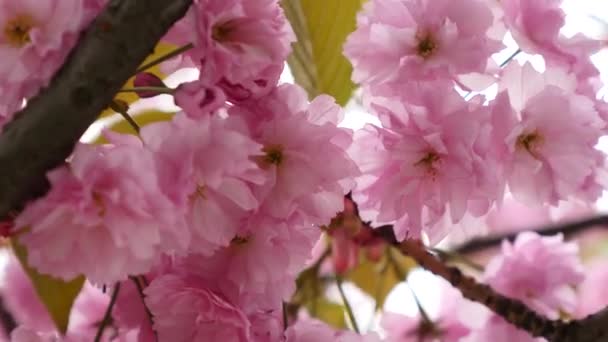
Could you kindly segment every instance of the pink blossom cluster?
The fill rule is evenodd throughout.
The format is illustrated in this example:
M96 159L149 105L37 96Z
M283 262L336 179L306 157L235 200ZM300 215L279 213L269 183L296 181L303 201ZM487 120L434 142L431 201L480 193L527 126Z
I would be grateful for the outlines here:
M2 58L0 64L0 129L22 106L24 100L37 94L40 90L48 85L52 77L61 66L76 42L81 31L85 29L100 7L98 0L81 0L47 1L31 0L23 1L1 0L0 5L0 54Z
M278 0L194 0L188 14L169 31L162 41L183 47L183 54L163 66L169 70L190 66L200 71L197 80L179 85L172 94L181 111L168 120L145 125L136 136L105 131L106 144L79 143L66 163L48 173L49 193L29 203L15 220L14 237L28 249L28 264L39 272L67 281L83 274L88 280L74 307L68 332L61 337L15 260L10 261L7 277L12 283L9 305L21 324L12 334L13 341L91 341L113 293L112 323L101 338L105 341L252 341L256 342L379 341L379 335L336 330L313 319L286 322L283 305L295 293L297 275L308 266L323 231L331 241L334 274L343 275L356 264L363 250L371 261L380 259L385 247L370 231L371 225L394 224L398 239L427 237L433 245L470 218L488 218L514 200L530 208L556 206L572 199L592 204L607 184L604 154L595 148L607 127L608 105L596 98L600 74L588 57L600 47L599 43L580 35L568 39L559 33L565 22L559 0L368 0L358 17L357 28L348 38L343 50L354 66L353 80L361 85L364 105L379 118L381 126L369 125L355 133L339 126L344 114L333 98L324 94L311 100L301 87L277 82L295 38ZM106 0L0 0L0 125L49 82L76 42L79 34L103 7ZM501 294L521 301L550 318L588 313L591 306L580 306L576 286L586 285L577 247L560 236L547 237L527 232L502 245L502 253L489 263L482 278ZM532 338L485 311L483 324L474 327L456 313L465 300L451 291L438 315L409 317L386 313L381 324L389 341L484 341L502 339L525 341ZM491 57L503 48L502 40L508 30L524 52L543 56L547 69L541 73L528 64L499 67ZM499 90L496 97L462 94L484 89L492 84ZM141 83L165 86L161 80L138 74ZM367 221L360 221L357 202ZM148 90L141 97L155 95Z
M28 263L42 273L68 280L82 274L93 284L110 288L122 283L122 292L115 307L118 333L138 336L141 341L156 335L163 341L306 341L299 332L283 335L282 302L290 299L295 289L295 278L305 266L325 224L344 208L343 197L352 188L359 169L347 152L352 142L352 131L337 127L343 113L332 97L320 96L310 102L305 91L294 85L276 85L293 37L277 1L210 1L195 1L188 16L174 28L193 33L193 49L186 55L201 72L200 80L180 85L174 98L183 110L168 121L145 125L138 137L106 132L107 145L80 143L67 163L47 174L52 187L45 196L30 203L16 221L20 241L28 248ZM133 283L134 277L150 283L145 288L145 303L154 319L152 326ZM186 36L169 33L167 40ZM45 331L40 326L28 325L34 331ZM239 96L249 91L256 96Z
M351 153L362 171L354 197L368 217L378 223L395 223L398 238L427 236L432 244L441 241L449 232L451 226L461 223L465 217L483 217L490 209L501 205L505 195L509 194L529 206L556 205L560 202L574 199L592 202L598 199L605 184L605 155L596 148L600 136L606 132L605 102L596 99L599 72L591 62L590 55L598 49L600 43L580 35L569 38L559 35L565 16L557 1L529 1L509 0L497 2L477 0L371 0L359 15L357 30L348 37L344 50L354 67L353 79L362 85L364 103L380 120L382 127L369 126L357 133ZM508 30L524 52L543 56L547 69L541 74L529 64L521 66L515 61L500 69L490 57L502 49L501 41ZM481 90L493 84L499 85L497 97L461 95L463 91Z

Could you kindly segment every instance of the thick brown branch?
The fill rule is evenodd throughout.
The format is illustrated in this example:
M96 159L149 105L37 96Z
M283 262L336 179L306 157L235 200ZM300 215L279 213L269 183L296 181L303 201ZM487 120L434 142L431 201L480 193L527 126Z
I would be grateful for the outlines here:
M603 226L608 226L608 216L604 215L581 220L568 222L544 227L537 227L529 230L536 232L541 235L546 236L562 233L567 237L577 234L594 227ZM464 254L477 252L489 248L498 246L504 240L513 241L520 232L520 231L509 234L494 236L484 238L474 239L450 250L460 254Z
M0 219L8 218L10 213L20 210L27 201L43 194L49 187L45 176L47 171L63 163L70 154L77 141L102 110L106 108L116 93L131 76L160 39L174 23L185 14L193 0L112 0L84 34L66 62L46 89L29 101L27 107L16 115L15 119L6 126L0 137L0 210Z

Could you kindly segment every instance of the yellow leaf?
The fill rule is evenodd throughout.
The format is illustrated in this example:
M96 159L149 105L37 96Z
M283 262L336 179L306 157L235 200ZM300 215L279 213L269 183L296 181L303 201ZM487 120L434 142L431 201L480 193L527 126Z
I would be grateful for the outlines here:
M170 44L164 43L159 43L155 48L153 53L146 58L142 65L157 59L160 57L165 55L174 50L176 46ZM128 104L130 104L140 99L135 93L118 93L115 97L115 99L121 100ZM155 75L162 79L166 76L160 70L160 65L157 65L145 71ZM124 88L133 88L134 77L131 77L123 87ZM108 108L102 112L101 117L103 117L114 114L114 111Z
M362 4L362 0L282 0L283 7L297 37L297 42L293 44L293 51L288 60L293 75L297 83L307 90L308 94L312 98L320 94L327 94L333 96L339 104L344 105L348 102L356 85L351 81L352 68L351 64L343 55L343 45L347 37L356 27L356 15Z
M343 329L347 328L347 324L345 318L345 309L343 305L331 302L326 298L322 297L318 297L313 301L307 303L306 307L310 314L314 317L320 320L337 329Z
M65 333L67 329L72 306L77 296L80 292L85 280L82 276L76 278L68 282L46 275L41 274L27 264L27 249L14 238L11 242L15 253L25 271L32 282L33 286L41 301L44 304L57 327L60 332Z
M378 262L374 262L367 259L363 252L360 259L360 264L348 273L345 279L352 282L369 295L376 300L376 307L381 309L388 295L397 284L405 280L401 276L405 277L410 270L417 265L411 258L404 256L398 252L387 250L382 258Z
M173 117L173 113L169 113L157 111L148 111L133 116L134 121L141 127L151 123L163 121L169 121ZM124 134L136 134L135 129L125 120L121 118L121 120L115 123L108 128L113 131ZM99 136L95 142L99 144L107 143L107 140L103 136Z

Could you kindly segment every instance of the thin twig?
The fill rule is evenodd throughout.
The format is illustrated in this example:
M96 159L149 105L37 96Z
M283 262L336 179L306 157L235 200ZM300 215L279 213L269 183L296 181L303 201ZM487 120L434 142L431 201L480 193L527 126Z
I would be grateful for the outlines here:
M142 66L137 69L136 74L147 70L161 63L177 56L193 48L193 44L190 43L183 46L179 47L160 57Z
M104 331L107 325L111 323L112 317L112 311L117 299L120 289L120 283L116 283L115 288L112 294L110 302L107 308L96 335L94 341L95 342L100 342Z
M538 227L530 230L544 236L549 236L563 233L567 238L571 236L598 226L608 226L608 215L603 215L590 218L542 227ZM450 250L462 255L480 251L500 245L503 240L514 241L519 232L515 232L504 235L500 235L484 238L475 239L456 247L455 247Z
M343 289L342 282L342 280L339 276L336 281L337 286L342 300L343 302L348 316L354 331L358 333L360 333L360 331L351 306L350 303L347 298Z
M151 312L145 302L145 298L144 289L139 281L138 277L130 277L136 287L141 300L144 307L144 309L148 318L150 325L151 326L155 336L155 340L158 341L158 337L157 333L153 328L153 316Z

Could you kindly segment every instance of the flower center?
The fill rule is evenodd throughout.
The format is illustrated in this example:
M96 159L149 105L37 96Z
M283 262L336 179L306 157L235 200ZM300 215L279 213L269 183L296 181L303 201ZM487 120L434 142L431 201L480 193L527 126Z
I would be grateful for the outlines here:
M543 143L543 138L538 131L534 131L530 133L525 133L518 136L516 143L518 147L522 148L529 152L530 154L535 155L537 149L539 145Z
M265 146L262 150L265 154L263 158L264 163L268 165L279 165L282 163L284 158L283 153L283 147L279 145L271 145L269 146Z
M237 235L232 239L230 244L233 246L241 246L246 244L250 241L250 237L243 236L239 236Z
M212 39L218 42L224 42L228 40L231 33L233 32L234 28L229 21L228 22L218 23L212 27L211 34Z
M34 20L30 16L24 15L19 15L14 18L8 21L5 26L3 31L6 42L12 47L19 48L31 42L30 34L30 30L34 27Z
M437 164L441 161L441 157L434 151L430 151L424 155L424 157L417 161L414 165L416 166L420 166L424 168L426 168L427 172L433 177L437 175Z
M417 35L418 42L417 49L417 54L423 58L429 58L436 51L437 47L437 42L430 33L425 33Z
M205 189L206 189L205 185L197 185L197 186L194 192L191 193L189 197L190 201L193 201L198 198L206 199Z
M105 215L106 211L106 207L103 201L103 200L102 196L98 193L97 192L93 192L92 196L94 204L98 209L98 215L99 217L103 217Z

